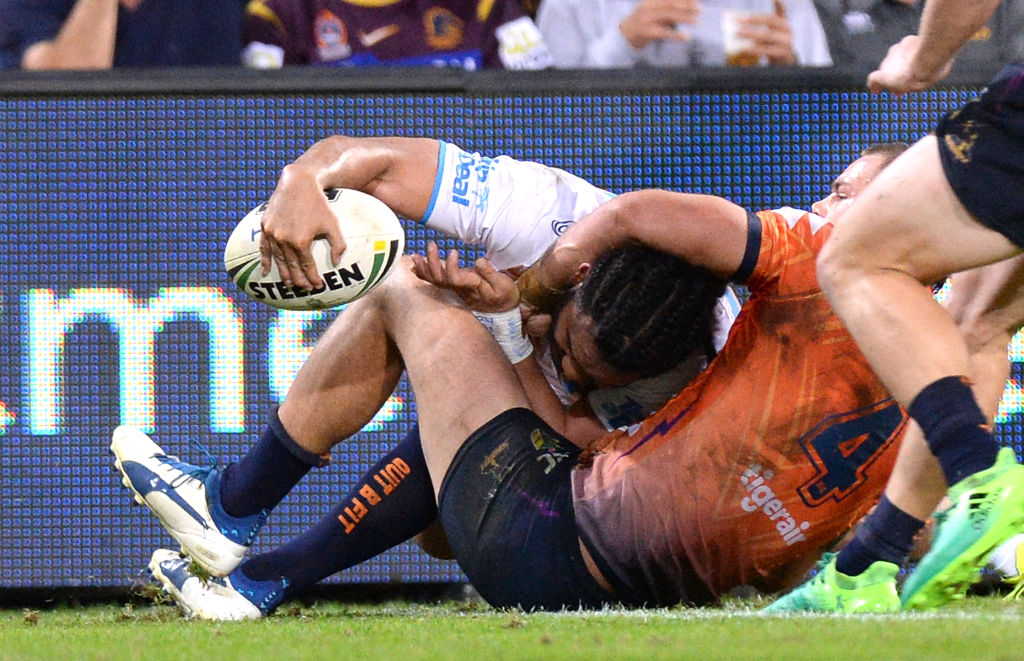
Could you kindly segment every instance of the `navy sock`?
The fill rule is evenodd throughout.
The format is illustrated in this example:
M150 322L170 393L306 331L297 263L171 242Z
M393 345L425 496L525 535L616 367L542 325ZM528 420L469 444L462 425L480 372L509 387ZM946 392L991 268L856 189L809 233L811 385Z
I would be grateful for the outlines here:
M243 517L273 509L305 475L312 467L325 465L325 459L302 448L290 437L279 419L276 406L269 413L268 424L260 438L239 461L226 467L221 474L220 494L222 507L230 516Z
M401 443L364 474L352 491L311 529L275 550L248 559L239 567L247 578L257 581L285 578L288 584L287 592L290 596L337 572L365 561L407 540L427 527L438 515L433 486L423 456L418 431L415 427L406 436Z
M922 428L929 447L941 465L947 484L952 485L972 474L990 467L994 464L1000 446L987 427L987 421L977 404L972 390L963 378L953 376L940 379L925 387L910 404L908 412Z
M841 550L836 559L836 569L844 574L852 576L862 573L874 562L880 560L903 566L914 546L914 538L926 523L892 504L884 493L876 508L862 520L856 531L854 539Z

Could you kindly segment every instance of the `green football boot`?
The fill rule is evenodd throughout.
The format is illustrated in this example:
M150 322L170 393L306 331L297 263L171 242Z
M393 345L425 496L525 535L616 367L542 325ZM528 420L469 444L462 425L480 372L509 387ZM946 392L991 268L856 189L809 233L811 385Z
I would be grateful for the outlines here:
M979 579L981 569L994 548L1018 533L1024 521L1024 466L1018 463L1013 449L1005 447L1000 450L994 465L962 480L951 487L947 495L952 505L946 510L935 515L936 525L929 552L923 557L905 583L901 594L902 606L907 609L930 609L964 596L968 587Z
M893 612L900 610L900 601L896 587L896 578L900 568L892 563L877 560L859 575L849 576L836 570L834 553L825 554L814 577L766 607L763 611L772 613L791 612L879 613Z

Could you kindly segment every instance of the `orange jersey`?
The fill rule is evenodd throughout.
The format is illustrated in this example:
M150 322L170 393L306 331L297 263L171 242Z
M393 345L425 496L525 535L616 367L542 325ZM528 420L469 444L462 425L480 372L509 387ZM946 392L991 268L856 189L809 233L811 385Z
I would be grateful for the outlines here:
M832 228L821 217L791 209L760 212L761 237L757 263L746 283L751 291L721 352L703 373L661 409L627 432L613 432L601 440L591 465L577 467L572 474L576 517L582 536L606 563L614 579L653 604L705 603L740 585L751 585L767 593L784 589L801 577L832 544L875 504L888 478L907 419L901 408L891 399L818 287L814 261Z

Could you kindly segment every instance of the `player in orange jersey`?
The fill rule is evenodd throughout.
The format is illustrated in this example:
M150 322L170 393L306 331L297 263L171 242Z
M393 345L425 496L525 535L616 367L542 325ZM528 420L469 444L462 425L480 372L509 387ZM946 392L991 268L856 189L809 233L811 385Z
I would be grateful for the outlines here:
M813 206L814 214L790 209L751 213L721 198L656 191L628 193L605 204L570 228L544 257L520 278L519 291L528 305L557 299L560 307L553 335L565 371L610 380L630 377L608 369L607 348L596 343L592 316L579 313L582 291L600 281L609 292L622 291L634 272L610 274L590 265L629 244L640 243L748 285L751 294L722 351L696 380L641 424L603 436L583 452L532 412L532 397L461 305L402 270L377 293L352 305L321 340L279 412L290 442L312 459L361 426L376 409L366 393L386 394L386 384L365 383L370 375L390 380L403 364L393 362L401 351L418 401L425 469L438 492L440 517L456 558L479 592L493 605L549 608L629 604L704 604L743 584L771 592L788 587L876 501L894 460L907 418L882 388L818 289L814 272L815 255L848 204L900 150L889 145L868 151L835 180L831 194ZM224 578L203 585L174 554L154 557L154 570L187 612L219 618L229 604L247 604L246 616L264 615L281 601L293 584L246 574L250 561ZM146 468L173 488L147 503L165 522L189 508L215 508L223 484L216 480L198 483L147 439L125 432L115 438L122 470L135 483L127 464ZM435 252L415 265L419 276L440 285L474 273L498 289L509 284L502 274L447 268ZM387 497L385 484L368 474L366 493L353 501L351 527L367 524ZM396 464L390 477L412 479L412 474ZM215 497L197 501L188 489Z
M892 507L880 508L860 526L856 540L821 572L822 578L806 585L778 606L793 610L842 610L856 591L881 583L885 573L894 585L893 550L907 546L945 495L953 505L939 515L931 549L900 588L903 608L932 608L964 595L992 550L1024 528L1024 469L1012 448L1001 446L989 429L992 391L1000 392L1006 376L979 370L970 347L971 337L921 289L920 284L1020 255L1024 249L1024 62L1002 68L979 97L942 117L933 133L921 139L894 163L855 204L820 256L818 269L823 289L882 380L924 431L922 439L909 440L887 490ZM896 43L867 82L870 90L902 94L930 88L950 71L956 53L993 15L999 0L963 3L952 0L927 0L918 33ZM1020 323L1024 274L1017 261L987 270L978 297L1000 290L999 308Z

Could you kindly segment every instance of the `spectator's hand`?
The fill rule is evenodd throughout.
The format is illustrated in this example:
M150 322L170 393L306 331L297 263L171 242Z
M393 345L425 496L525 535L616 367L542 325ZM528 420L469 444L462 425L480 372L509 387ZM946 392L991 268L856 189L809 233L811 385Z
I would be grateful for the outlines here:
M655 41L685 41L691 37L688 33L677 28L678 24L696 24L700 10L700 0L641 0L634 11L620 23L620 30L629 43L636 49L641 49Z
M878 68L868 76L867 85L869 90L876 93L884 91L897 95L926 89L946 76L954 64L952 58L937 70L929 72L921 71L913 64L920 45L920 38L915 35L908 35L892 46Z
M737 32L737 36L748 39L753 43L748 52L759 57L765 57L770 64L779 66L796 64L797 60L793 42L792 27L786 16L785 8L781 0L774 0L774 12L769 14L756 14L739 19L741 27Z
M477 259L472 268L463 268L459 266L459 252L452 249L442 261L438 247L433 241L428 243L426 256L416 254L412 255L414 273L421 279L441 288L448 289L457 294L470 309L480 312L503 312L516 308L519 303L519 293L514 279L509 275L498 270L487 260L483 258Z
M327 200L315 177L308 172L288 166L284 171L262 217L262 232L260 240L261 263L264 275L271 269L271 261L276 263L283 282L305 289L314 289L323 285L312 256L311 247L313 240L320 237L326 237L331 247L331 262L337 264L346 246L336 218L328 205Z
M119 0L121 5L125 8L129 10L134 10L138 8L138 6L142 4L143 0Z

